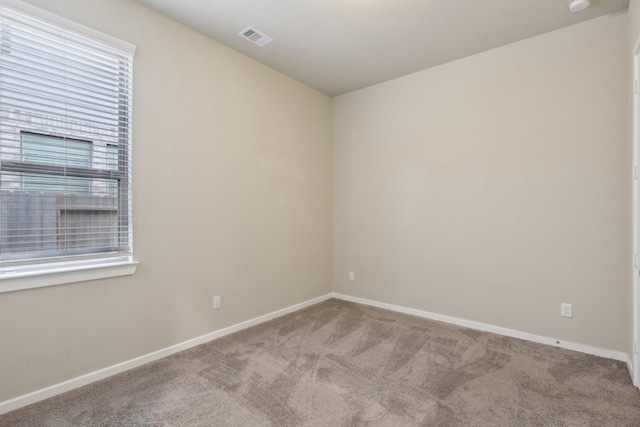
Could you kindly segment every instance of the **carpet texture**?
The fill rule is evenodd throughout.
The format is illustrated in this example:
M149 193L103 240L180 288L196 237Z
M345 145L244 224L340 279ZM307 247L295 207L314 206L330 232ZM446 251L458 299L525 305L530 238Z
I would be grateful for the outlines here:
M619 362L337 300L330 300L311 307L1 416L0 426L408 426L640 426L640 392L632 386L626 366Z

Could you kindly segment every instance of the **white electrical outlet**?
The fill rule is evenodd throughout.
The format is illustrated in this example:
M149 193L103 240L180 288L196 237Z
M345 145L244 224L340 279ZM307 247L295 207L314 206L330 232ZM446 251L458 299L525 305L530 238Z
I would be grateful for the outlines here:
M219 309L221 306L221 297L219 296L214 296L213 299L213 309Z
M570 318L574 317L572 315L572 304L566 303L561 303L561 316Z
M349 273L349 280L351 281L355 281L355 272L351 271Z

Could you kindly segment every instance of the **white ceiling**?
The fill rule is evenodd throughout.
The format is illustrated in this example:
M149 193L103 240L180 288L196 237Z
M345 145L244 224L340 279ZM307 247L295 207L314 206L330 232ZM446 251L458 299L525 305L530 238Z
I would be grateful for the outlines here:
M569 0L135 0L289 76L332 96L348 92L521 40L603 15L628 8L629 0L591 0L591 7L580 13L570 13L568 9ZM249 25L276 39L270 44L261 48L236 35Z

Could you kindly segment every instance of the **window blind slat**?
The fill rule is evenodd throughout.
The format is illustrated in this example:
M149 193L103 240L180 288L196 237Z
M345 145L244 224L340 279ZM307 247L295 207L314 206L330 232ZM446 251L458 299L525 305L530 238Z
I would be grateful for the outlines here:
M66 67L76 70L81 70L85 73L103 77L107 80L114 78L115 73L114 64L124 66L128 62L126 58L115 58L111 56L107 58L103 56L91 56L82 52L74 51L72 46L40 43L36 41L25 39L24 34L14 32L8 33L5 31L1 33L5 40L2 47L6 52L9 52L17 58L38 58L51 64L53 68L59 69Z
M112 80L107 79L95 74L87 73L82 73L82 70L78 70L71 67L60 67L59 64L54 64L34 57L22 58L14 57L9 59L4 59L4 72L7 73L12 69L16 73L33 73L48 76L57 80L81 87L92 88L97 91L108 91L113 90L112 84L113 80L118 80L122 87L128 86L131 82L124 78L120 83L120 78L114 76Z
M124 66L132 61L130 56L124 56L114 55L110 52L102 55L93 55L87 52L75 49L73 45L66 43L59 43L50 40L34 38L33 35L18 31L14 28L8 30L9 23L5 21L0 21L0 35L3 39L3 43L2 47L5 52L9 52L18 57L34 56L46 61L63 64L68 63L73 67L79 67L89 72L93 69L108 76L114 74L113 64L118 64Z
M5 38L24 46L31 46L42 49L46 52L53 51L58 51L62 52L67 51L71 54L77 57L85 58L84 62L108 63L116 60L129 59L132 55L120 55L112 49L94 49L56 35L47 35L47 33L39 32L32 27L20 25L13 20L2 19L0 23L5 23L0 30Z
M74 28L59 24L59 22L45 22L46 19L35 17L9 7L0 6L0 20L11 20L15 26L22 25L49 35L40 37L49 37L62 36L70 41L74 41L88 50L96 53L103 52L115 55L123 54L128 57L132 57L135 52L135 46L94 30L89 29L85 27L79 31ZM59 21L60 17L50 14L52 21ZM66 21L74 27L78 27L78 25L70 21ZM87 33L87 31L94 33L93 35Z
M73 92L85 95L98 97L110 100L114 98L118 99L118 95L129 86L127 82L119 80L120 90L116 93L110 85L95 84L87 79L82 81L74 79L68 74L60 73L57 75L53 74L53 70L42 67L30 67L24 62L17 66L10 61L5 61L2 73L3 77L32 82L35 84L41 83L56 88L64 87Z
M82 129L80 129L80 124L73 121L66 123L61 122L58 118L48 116L40 121L36 114L29 113L16 118L17 113L5 110L0 107L0 120L6 119L15 120L14 124L25 128L32 127L37 129L41 122L46 122L46 133L55 136L61 136L71 128L76 130L75 134L77 138L86 139L91 139L95 142L105 142L111 144L117 143L119 138L124 138L123 134L119 130L112 127L103 127L90 124L82 124ZM7 141L15 140L15 138L9 138ZM40 132L45 133L44 128Z

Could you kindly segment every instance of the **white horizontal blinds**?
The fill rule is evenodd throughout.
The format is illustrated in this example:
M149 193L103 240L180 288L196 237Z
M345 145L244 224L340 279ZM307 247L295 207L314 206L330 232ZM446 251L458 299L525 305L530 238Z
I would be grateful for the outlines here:
M0 266L74 258L120 256L131 254L131 125L132 103L132 54L1 6L0 11Z

